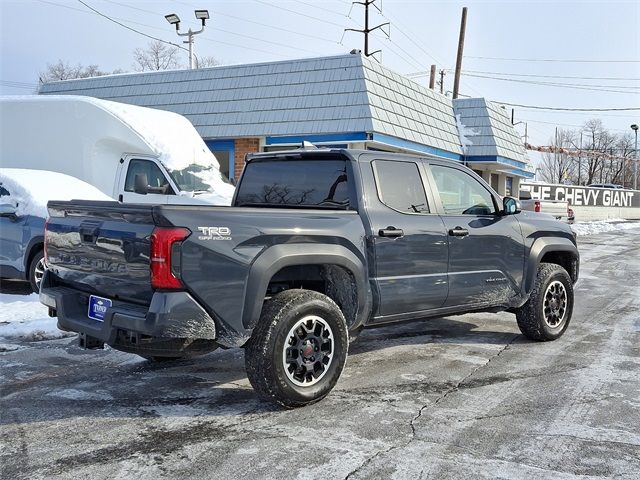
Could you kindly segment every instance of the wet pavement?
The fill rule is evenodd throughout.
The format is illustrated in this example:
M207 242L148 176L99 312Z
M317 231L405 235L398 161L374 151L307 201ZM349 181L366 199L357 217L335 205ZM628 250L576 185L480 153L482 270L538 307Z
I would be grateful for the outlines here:
M640 242L636 241L639 230L589 236L580 239L582 265L573 320L566 334L556 342L534 343L521 337L513 314L472 314L367 330L352 344L346 367L335 391L317 405L285 411L256 398L245 376L243 350L220 350L196 359L156 364L115 350L83 351L70 338L30 343L0 340L0 475L1 479L68 478L114 479L201 478L351 478L557 478L598 477L637 478L640 467Z

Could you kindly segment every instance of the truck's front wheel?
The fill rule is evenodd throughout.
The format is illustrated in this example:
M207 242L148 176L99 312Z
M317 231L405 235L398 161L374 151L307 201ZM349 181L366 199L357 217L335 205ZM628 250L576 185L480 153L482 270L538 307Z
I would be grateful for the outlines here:
M336 384L345 364L348 350L348 336L345 318L339 308L330 298L317 292L297 288L279 293L266 303L245 352L245 362L248 377L253 387L260 396L289 408L302 406L313 403L325 397Z
M547 263L541 263L538 268L537 274L533 289L529 299L523 306L516 310L516 319L521 332L527 337L534 340L543 341L555 340L564 334L569 324L572 315L574 299L573 285L570 277L566 270L559 265Z

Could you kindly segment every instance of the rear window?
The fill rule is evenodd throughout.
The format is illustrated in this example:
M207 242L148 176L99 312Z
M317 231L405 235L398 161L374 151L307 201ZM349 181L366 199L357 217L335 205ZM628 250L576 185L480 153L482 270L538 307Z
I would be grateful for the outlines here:
M238 188L235 206L278 206L345 209L349 209L349 192L346 160L287 160L254 161L247 164L243 173L241 182Z

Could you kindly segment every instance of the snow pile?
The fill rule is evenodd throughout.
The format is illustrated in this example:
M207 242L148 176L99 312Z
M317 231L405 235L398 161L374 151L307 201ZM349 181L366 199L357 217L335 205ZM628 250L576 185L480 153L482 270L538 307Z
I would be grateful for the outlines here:
M455 115L457 128L460 142L463 154L466 155L468 147L473 145L473 143L468 137L479 135L479 131L466 126L462 122L460 113L459 115Z
M28 341L34 341L61 338L75 335L68 332L64 332L57 329L57 319L48 317L47 307L41 304L37 294L26 295L0 294L0 338L17 338Z
M613 231L629 230L630 229L640 228L640 222L629 222L622 219L609 219L607 220L576 223L571 225L571 229L579 236L589 235Z
M91 185L70 176L49 171L7 168L0 168L0 185L9 192L10 196L4 196L0 199L0 203L9 203L17 207L16 215L21 216L31 215L44 218L48 216L46 205L49 200L70 200L74 199L111 201L112 199Z

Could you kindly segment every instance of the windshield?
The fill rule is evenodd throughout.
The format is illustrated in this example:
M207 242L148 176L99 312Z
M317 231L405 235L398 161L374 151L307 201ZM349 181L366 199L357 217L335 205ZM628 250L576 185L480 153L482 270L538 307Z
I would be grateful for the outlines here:
M211 165L207 166L193 164L181 170L172 170L168 169L169 174L182 191L198 192L213 192L217 184L221 181L228 184L229 181L218 169Z

